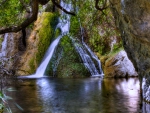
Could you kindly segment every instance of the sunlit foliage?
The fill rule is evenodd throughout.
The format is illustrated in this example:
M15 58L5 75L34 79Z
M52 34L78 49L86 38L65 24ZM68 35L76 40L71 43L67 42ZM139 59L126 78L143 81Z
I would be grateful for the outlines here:
M4 0L0 0L0 27L3 27L13 25L17 25L23 21L24 20L25 10L24 6L21 4L19 0L5 0L5 3L4 1L3 3ZM25 2L25 4L29 3L29 0L25 0L24 4Z
M105 54L109 52L110 52L111 48L110 47L110 42L115 39L112 38L117 37L119 37L119 34L116 29L113 16L112 15L111 11L109 7L102 11L96 9L95 6L95 2L92 0L80 0L76 1L73 1L74 7L74 8L76 11L77 15L76 17L72 17L71 22L72 22L71 29L72 34L77 35L77 32L80 32L80 28L79 23L80 23L84 30L84 33L81 35L84 35L84 39L90 46L94 51L99 53L101 54ZM99 6L102 6L103 4L103 2L99 2ZM109 3L107 3L107 6L109 6Z

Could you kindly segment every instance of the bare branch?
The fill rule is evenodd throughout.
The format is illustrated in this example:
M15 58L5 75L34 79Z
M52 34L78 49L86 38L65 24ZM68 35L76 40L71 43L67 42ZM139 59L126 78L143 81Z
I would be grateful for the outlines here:
M1 28L0 30L0 34L2 34L12 32L16 32L20 31L20 30L25 28L30 24L37 19L38 9L38 1L36 0L32 0L32 4L31 9L32 7L32 13L24 22L17 26L13 26L5 28Z
M70 12L65 9L54 0L52 0L52 3L60 9L66 13L71 15L75 16L75 13L74 12Z
M32 3L31 8L30 12L27 8L28 7L24 2L24 0L20 0L20 4L21 2L23 6L26 10L28 14L28 15L25 20L25 21L20 24L21 25L6 27L5 29L4 27L0 28L0 34L2 34L12 32L17 32L23 29L24 29L34 21L37 19L38 11L38 5L40 4L44 4L48 3L49 0L31 0L31 5ZM63 11L68 14L76 16L75 15L75 13L74 12L70 12L65 9L54 0L52 0L52 3L56 6ZM3 0L6 1L8 0Z

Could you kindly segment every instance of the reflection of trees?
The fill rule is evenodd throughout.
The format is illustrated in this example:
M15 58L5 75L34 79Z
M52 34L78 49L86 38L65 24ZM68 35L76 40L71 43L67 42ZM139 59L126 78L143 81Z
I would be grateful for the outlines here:
M16 101L25 109L25 111L30 112L37 110L37 112L43 111L48 113L49 112L55 112L53 113L60 112L69 113L73 112L78 113L138 113L139 109L138 102L139 97L138 93L134 94L134 96L130 95L130 93L128 93L133 87L128 87L131 86L135 86L134 88L136 89L136 85L138 84L138 80L134 80L118 79L117 80L113 79L104 79L104 81L100 79L95 78L85 79L57 79L41 78L43 79L38 79L36 82L36 87L33 82L32 84L28 83L26 86L22 86L17 93L18 97L16 98L20 100ZM143 106L143 109L148 111L148 106L146 106L146 110ZM17 101L24 100L23 102L19 102ZM132 102L136 102L133 105ZM147 112L142 112L145 113L149 113Z
M139 104L138 106L139 97L137 85L139 83L137 79L128 79L130 80L122 79L113 79L107 80L109 79L104 79L104 81L102 85L102 93L103 101L105 101L105 103L103 105L104 109L105 107L105 112L110 113L126 112L127 113L134 112L138 112ZM108 107L109 105L109 109Z

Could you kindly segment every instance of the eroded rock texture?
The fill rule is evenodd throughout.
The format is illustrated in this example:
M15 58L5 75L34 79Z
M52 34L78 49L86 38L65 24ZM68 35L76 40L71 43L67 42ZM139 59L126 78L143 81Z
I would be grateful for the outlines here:
M128 55L128 56L132 61L138 73L140 79L140 83L142 83L142 79L145 78L144 80L144 84L142 88L143 90L143 94L145 95L146 93L147 97L145 99L149 101L150 101L150 93L149 89L150 85L150 1L148 0L110 0L110 1L112 5L112 9L114 16L116 20L116 24L120 31L121 31L121 35L123 40L123 44L124 48Z
M134 67L130 60L128 58L126 52L122 50L122 51L119 52L119 53L112 57L107 60L106 60L104 68L105 77L130 77L137 76L137 72L136 72Z
M16 73L19 75L27 75L35 73L36 69L42 60L43 57L46 51L50 44L54 34L54 30L57 24L57 16L54 14L49 12L45 12L40 15L39 16L37 20L34 24L34 26L33 30L27 40L27 46L26 50L22 56L21 57L17 65L18 67L18 69Z

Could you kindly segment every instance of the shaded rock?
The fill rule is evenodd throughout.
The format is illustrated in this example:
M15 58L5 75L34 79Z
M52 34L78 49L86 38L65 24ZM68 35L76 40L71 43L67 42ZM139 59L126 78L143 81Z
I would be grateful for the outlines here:
M19 32L17 33L7 33L2 36L1 36L0 40L1 40L0 57L0 60L2 67L6 69L6 70L15 69L15 66L14 65L16 61L17 60L19 55L18 46L18 42L19 38L21 35L21 33Z
M117 0L110 0L112 8L113 14L116 20L116 24L120 31L123 42L123 45L126 52L131 61L133 62L134 66L138 73L140 81L140 85L141 87L144 91L143 93L147 95L150 95L150 89L149 91L150 83L150 17L150 1L148 0L121 0L123 1ZM150 102L150 96L146 96L145 99L146 100ZM142 86L142 82L143 78L148 82L143 82L143 88Z
M44 12L39 16L37 20L34 24L34 28L31 34L27 40L27 47L25 52L21 57L18 64L17 63L18 69L17 74L20 75L27 75L35 73L36 70L38 66L41 62L44 55L51 42L53 38L54 32L54 30L57 24L57 16L55 14L48 12Z
M128 58L126 52L122 50L123 51L121 51L116 55L106 60L104 68L104 71L105 77L126 77L137 76L137 72L136 72L134 67L132 63Z

